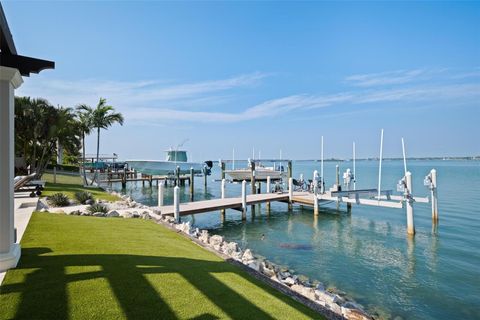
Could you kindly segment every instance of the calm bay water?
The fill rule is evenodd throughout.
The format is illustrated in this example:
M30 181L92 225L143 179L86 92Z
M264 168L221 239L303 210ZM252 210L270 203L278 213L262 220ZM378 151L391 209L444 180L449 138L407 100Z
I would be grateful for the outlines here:
M228 210L226 221L221 223L219 211L185 218L200 228L206 228L251 249L275 263L287 266L302 274L344 291L371 312L377 312L386 318L423 319L480 319L480 161L409 161L408 165L413 177L413 191L416 196L428 196L430 191L423 185L423 178L434 167L438 173L439 223L437 228L432 227L430 204L415 204L415 220L416 234L413 239L406 236L406 209L392 209L353 205L351 214L347 214L345 204L337 212L335 203L322 206L318 217L314 217L312 209L295 206L290 213L284 203L272 203L272 211L267 216L264 205L253 219L248 213L247 222L242 222L239 211ZM357 188L376 188L378 176L378 163L374 161L357 161ZM215 166L205 191L202 177L195 180L196 200L220 197L220 183L211 181L219 178L219 168ZM403 175L403 163L399 161L384 161L382 188L396 190L396 183ZM157 205L157 188L142 187L141 183L128 185L123 192L131 195L134 199L147 205ZM304 174L306 178L311 178L314 169L320 170L320 163L311 161L298 161L293 164L294 177ZM326 187L335 182L335 162L325 162ZM227 184L227 196L239 196L240 184ZM341 173L352 166L352 162L339 162ZM167 203L172 203L173 188L167 188ZM188 201L188 186L181 190L183 201ZM301 249L289 249L284 244L301 245ZM120 185L116 184L113 188L119 191ZM247 166L238 162L237 167Z

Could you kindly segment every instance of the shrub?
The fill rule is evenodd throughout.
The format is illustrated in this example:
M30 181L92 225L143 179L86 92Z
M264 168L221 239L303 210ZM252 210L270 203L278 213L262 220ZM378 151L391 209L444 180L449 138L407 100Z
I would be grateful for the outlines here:
M57 207L62 207L70 205L70 202L68 196L62 193L57 193L52 195L47 198L47 202L52 206Z
M92 214L98 212L104 213L108 213L108 208L106 206L99 204L94 204L87 207L87 211Z
M82 204L86 204L88 200L92 200L94 199L92 194L86 191L80 191L75 193L75 197L78 202Z

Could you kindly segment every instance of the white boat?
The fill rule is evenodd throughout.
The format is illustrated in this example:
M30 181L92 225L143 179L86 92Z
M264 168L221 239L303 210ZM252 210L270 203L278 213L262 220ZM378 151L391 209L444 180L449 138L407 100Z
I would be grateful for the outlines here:
M191 168L193 168L195 173L202 173L204 168L208 164L202 163L188 162L187 156L187 152L184 150L175 150L171 149L166 151L166 160L127 160L129 167L134 169L139 172L152 175L164 175L175 174L176 167L180 167L180 174L185 174L189 173Z
M287 174L284 170L283 166L269 167L262 166L261 164L256 164L255 173L255 179L258 181L266 181L269 175L271 180L279 180L283 178L286 178ZM251 178L252 172L250 168L243 169L225 170L225 173L230 176L232 180L237 181L247 180L248 182Z

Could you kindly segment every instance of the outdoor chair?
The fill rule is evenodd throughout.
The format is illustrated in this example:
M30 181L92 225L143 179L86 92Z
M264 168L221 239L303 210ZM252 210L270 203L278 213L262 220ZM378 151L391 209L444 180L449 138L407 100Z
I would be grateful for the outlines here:
M39 196L42 194L43 186L40 182L36 181L35 183L34 181L36 174L37 173L32 173L32 174L25 176L18 176L14 178L14 192L16 192L31 191L30 196L31 197Z

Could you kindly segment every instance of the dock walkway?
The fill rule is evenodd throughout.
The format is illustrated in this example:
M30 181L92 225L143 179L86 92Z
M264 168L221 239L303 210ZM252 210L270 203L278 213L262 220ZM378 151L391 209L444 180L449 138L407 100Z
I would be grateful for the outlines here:
M230 198L206 200L184 203L180 203L180 216L202 213L224 209L242 209L242 197L236 197L234 198ZM270 194L261 194L247 195L246 204L251 205L274 201L288 201L289 197L288 193L272 193ZM174 215L174 206L172 205L158 207L162 215Z

